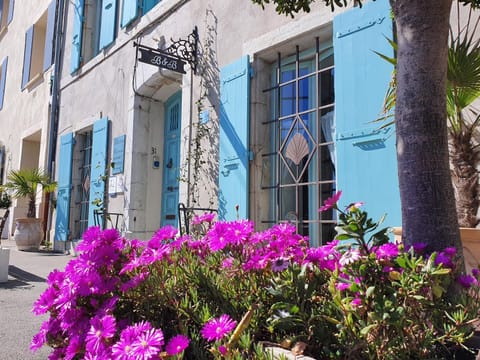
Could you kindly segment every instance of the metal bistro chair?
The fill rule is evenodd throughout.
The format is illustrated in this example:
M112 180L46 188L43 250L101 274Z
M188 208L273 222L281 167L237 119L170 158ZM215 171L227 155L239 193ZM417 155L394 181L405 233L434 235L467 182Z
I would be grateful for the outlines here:
M9 209L6 209L4 214L2 218L0 218L0 239L2 234L2 233L9 215Z
M187 207L182 203L178 203L178 209L179 225L180 235L186 234L190 234L190 221L197 212L218 213L217 209L197 207Z
M118 213L106 212L103 210L94 210L94 225L99 226L103 230L107 228L113 228L119 231L119 225L122 226L123 222L123 213Z

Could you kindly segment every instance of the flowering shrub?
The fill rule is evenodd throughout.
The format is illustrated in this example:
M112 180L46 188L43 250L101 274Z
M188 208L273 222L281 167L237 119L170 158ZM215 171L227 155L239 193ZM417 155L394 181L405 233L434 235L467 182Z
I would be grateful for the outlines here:
M262 347L263 343L277 343L287 347L303 343L302 351L319 359L405 359L443 356L455 346L461 346L472 332L471 321L477 317L478 274L458 276L455 268L456 258L452 248L440 253L422 254L420 245L406 250L400 245L388 242L387 229L382 229L362 211L360 203L350 205L344 212L338 208L339 193L324 203L321 210L335 208L340 214L336 240L317 248L309 248L307 239L297 234L292 224L279 224L263 232L255 232L251 221L213 222L213 215L203 215L193 220L204 233L194 237L189 236L177 237L177 230L168 226L161 229L148 241L126 240L115 231L90 228L78 248L79 256L69 262L64 271L53 271L48 278L48 287L34 305L34 314L51 314L31 343L32 351L46 344L54 349L49 359L208 359L217 358L240 359L272 359ZM455 283L461 284L458 292L446 291Z

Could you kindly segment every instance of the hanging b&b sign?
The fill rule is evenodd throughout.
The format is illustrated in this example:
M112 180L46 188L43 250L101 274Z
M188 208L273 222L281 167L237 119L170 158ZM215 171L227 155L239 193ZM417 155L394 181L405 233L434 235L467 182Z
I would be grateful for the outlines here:
M188 35L187 39L182 39L172 42L170 46L164 49L156 49L133 42L137 49L137 57L138 61L156 66L176 72L186 74L185 67L186 63L189 63L194 73L196 73L197 63L198 35L197 27L195 26L194 30Z
M186 62L178 58L165 53L160 50L155 49L141 45L138 45L138 48L140 56L138 59L140 62L147 63L153 65L176 72L186 74L185 69L184 69Z

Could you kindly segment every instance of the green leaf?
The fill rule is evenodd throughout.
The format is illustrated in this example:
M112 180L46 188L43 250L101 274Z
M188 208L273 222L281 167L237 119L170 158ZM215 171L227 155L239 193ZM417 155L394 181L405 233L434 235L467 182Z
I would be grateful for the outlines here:
M365 336L373 329L378 325L375 324L371 324L361 329L360 332L361 335Z

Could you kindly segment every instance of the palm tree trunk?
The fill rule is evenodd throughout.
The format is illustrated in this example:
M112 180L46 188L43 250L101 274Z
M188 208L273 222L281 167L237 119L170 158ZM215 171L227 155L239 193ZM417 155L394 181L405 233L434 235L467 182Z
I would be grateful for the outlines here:
M478 183L479 177L475 166L478 153L473 147L471 129L465 129L457 133L451 133L450 159L452 166L452 179L454 187L457 207L458 222L460 227L464 227L475 228L478 222L476 216L479 207L478 192Z
M449 21L451 0L390 0L394 14L397 31L398 50L397 61L397 95L395 115L396 125L398 167L402 215L403 240L407 246L419 242L427 243L431 250L438 250L453 245L462 253L449 165L446 106L446 81Z

